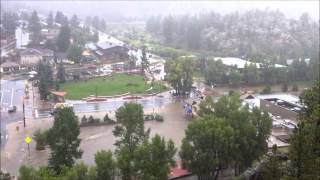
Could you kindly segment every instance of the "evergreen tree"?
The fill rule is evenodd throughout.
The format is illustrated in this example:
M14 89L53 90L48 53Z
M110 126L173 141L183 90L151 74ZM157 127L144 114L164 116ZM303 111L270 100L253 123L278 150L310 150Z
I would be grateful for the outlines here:
M49 161L49 166L53 168L58 172L60 172L63 165L64 166L71 167L74 163L76 158L81 158L82 152L79 148L80 142L79 136L80 132L80 129L77 117L74 113L72 108L66 107L61 109L55 114L54 119L53 125L48 131L48 143L50 147L51 151L51 155Z
M70 26L74 28L79 26L80 22L77 16L75 15L73 15L70 21Z
M14 13L8 12L3 12L5 13L1 14L1 24L4 26L2 27L6 30L3 32L7 32L9 36L10 35L14 35L18 24L17 19L18 21L18 15Z
M62 62L60 62L59 65L57 72L57 78L59 83L64 83L66 81L65 76L65 69Z
M148 59L146 53L146 48L144 45L142 49L141 64L141 74L145 75L143 74L145 74L145 69L146 71L149 65Z
M33 11L31 17L29 21L29 26L28 28L31 33L31 39L33 44L38 44L40 42L41 38L40 34L41 28L40 20L39 19L38 15L36 11Z
M79 63L82 58L82 47L81 47L78 45L72 44L72 46L71 44L67 50L67 56L68 58L76 63Z
M67 52L65 51L69 48L70 42L71 32L69 26L67 25L63 26L62 26L59 34L57 38L57 42L56 42L58 50L62 52Z
M47 24L50 29L52 27L54 23L54 19L53 14L54 13L50 12L47 18Z

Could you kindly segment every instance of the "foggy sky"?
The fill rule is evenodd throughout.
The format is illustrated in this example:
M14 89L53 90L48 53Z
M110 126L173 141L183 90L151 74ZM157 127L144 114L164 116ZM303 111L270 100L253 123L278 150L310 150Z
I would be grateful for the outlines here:
M289 18L299 18L302 13L305 12L309 13L312 19L319 20L319 1L239 1L164 1L94 1L92 2L88 0L77 1L73 0L65 1L44 1L40 2L35 0L33 1L2 1L2 9L8 9L14 7L14 8L24 6L41 11L46 12L60 10L69 15L76 14L83 17L90 15L96 15L108 18L109 17L116 18L132 18L145 19L153 15L183 14L187 13L191 14L204 12L213 11L223 14L225 14L236 11L241 12L239 13L252 9L259 9L264 10L267 8L271 10L279 9L282 12Z

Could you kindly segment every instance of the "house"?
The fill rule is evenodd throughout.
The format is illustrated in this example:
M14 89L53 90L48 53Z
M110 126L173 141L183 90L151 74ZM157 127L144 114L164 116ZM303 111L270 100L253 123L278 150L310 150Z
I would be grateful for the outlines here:
M12 72L19 71L20 69L20 65L18 63L7 61L9 62L4 62L4 63L0 65L0 72L3 73L8 72Z
M96 44L97 49L94 51L94 55L99 58L99 60L103 61L114 62L124 61L129 60L129 56L128 54L129 50L127 47L122 44L117 43L113 42L105 41L101 41Z
M55 26L54 27L46 29L47 28L45 28L41 30L41 35L45 38L43 39L51 40L55 39L59 34L60 32L60 28Z
M48 49L36 48L28 48L26 49L21 51L20 54L20 62L22 65L29 66L33 66L37 64L41 60L45 61L46 62L52 63L54 58L53 51Z

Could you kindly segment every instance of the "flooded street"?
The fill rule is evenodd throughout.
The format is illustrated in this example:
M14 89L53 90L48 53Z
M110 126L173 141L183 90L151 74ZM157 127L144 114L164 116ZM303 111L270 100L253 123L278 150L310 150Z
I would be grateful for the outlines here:
M30 155L29 159L27 155L28 154L27 147L24 141L24 137L28 134L31 138L34 132L39 128L43 129L47 129L52 126L53 118L42 118L40 119L27 119L27 127L24 129L21 122L12 123L7 126L9 137L7 142L1 154L1 167L12 174L17 175L20 164L29 164L35 167L43 166L47 164L47 160L49 156L49 152L48 148L43 151L35 151L35 141L33 140L30 144ZM154 110L165 118L163 122L150 121L145 123L145 127L151 129L151 137L157 134L165 137L165 139L172 139L174 142L176 147L179 148L181 144L181 141L184 136L184 132L187 127L188 123L184 116L184 112L182 108L182 102L178 101L168 103L160 108ZM84 152L81 159L78 160L89 164L94 164L94 155L97 151L102 149L109 150L115 150L114 144L115 138L112 133L114 125L107 125L103 126L81 127L80 137L82 140L80 146ZM101 114L105 114L102 112L93 112L90 114ZM21 128L18 132L15 128L17 125ZM85 113L75 113L80 117ZM153 111L149 109L144 112L149 113Z

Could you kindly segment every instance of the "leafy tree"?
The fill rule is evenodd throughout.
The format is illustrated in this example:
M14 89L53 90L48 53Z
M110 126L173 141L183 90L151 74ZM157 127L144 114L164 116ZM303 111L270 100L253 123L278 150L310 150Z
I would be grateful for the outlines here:
M52 28L50 27L52 27L54 23L54 19L53 14L54 13L50 12L47 18L47 23L48 27Z
M39 150L44 150L45 148L46 143L47 145L47 132L45 131L41 131L39 128L36 132L35 130L34 137L35 142L36 140L36 149Z
M18 180L36 180L38 179L36 171L34 168L25 166L26 165L22 165L19 169L19 175Z
M235 71L237 70L232 70L229 76L230 81L229 83L234 86L237 86L241 83L242 77L240 73L241 72Z
M146 141L142 144L137 147L134 154L135 155L134 164L137 174L137 179L146 179L159 180L168 179L168 175L170 171L170 166L174 166L175 162L172 157L175 155L176 150L174 146L174 143L170 140L167 142L162 138L158 135L157 135L151 139L151 142Z
M3 12L5 13L1 14L2 18L1 21L2 26L3 24L3 28L7 31L2 31L4 32L8 32L8 35L14 35L18 24L17 19L18 21L18 15L15 13L7 12Z
M51 151L51 155L49 161L49 165L54 168L57 172L61 171L61 167L64 166L71 167L74 163L74 159L81 158L82 152L79 148L80 143L80 139L78 137L80 133L80 130L78 122L77 117L74 113L72 108L65 107L57 112L54 117L53 127L48 130L48 143L50 147Z
M185 137L182 141L180 156L182 160L183 166L189 170L197 175L199 180L217 179L217 178L222 167L230 162L232 155L232 151L234 144L234 130L228 125L224 119L213 117L215 116L205 116L200 118L196 121L191 122L188 126Z
M262 94L270 94L271 92L271 85L267 84L262 91Z
M72 168L68 169L68 170L64 176L63 174L63 179L66 180L88 180L88 168L85 164L81 163L79 163L75 164Z
M115 179L116 168L116 164L113 158L112 157L112 153L109 149L109 151L101 150L102 151L98 151L95 155L95 159L97 175L97 180L111 180Z
M216 61L210 60L212 61L205 62L207 63L202 66L204 67L200 69L203 70L204 75L206 82L208 85L212 85L222 83L228 83L223 81L223 74L226 74L226 68L224 64L223 64L221 60Z
M71 33L70 29L68 25L65 25L61 27L60 32L57 38L56 43L57 47L59 51L64 52L69 48L70 42Z
M40 20L36 11L33 11L31 17L29 21L29 27L28 27L31 33L31 39L33 44L39 44L39 43L41 39L41 35L40 37L41 33L40 35L41 27Z
M192 87L193 81L194 66L193 68L194 61L192 59L188 58L179 58L179 59L171 61L166 61L165 68L165 69L167 73L165 78L166 78L171 85L175 90L178 95L186 95L190 93Z
M149 134L149 130L145 131L144 127L143 110L142 106L140 104L128 103L124 103L124 105L117 109L116 113L116 117L118 124L115 128L113 132L114 136L118 138L115 144L116 147L117 163L121 173L122 179L127 180L132 180L135 174L133 162L134 158L134 153L138 145L143 143L147 139Z
M67 56L68 58L76 63L79 63L82 57L82 47L81 47L78 45L76 45L72 44L72 46L71 44L67 50Z
M259 73L257 68L255 64L251 63L248 65L249 64L245 64L243 76L244 80L247 84L257 84L259 81Z
M318 179L320 176L320 152L320 125L319 127L320 122L319 118L320 114L320 92L320 82L318 81L315 86L305 92L300 98L301 102L304 106L299 114L299 122L298 126L294 131L294 133L290 139L289 158L291 162L291 166L293 170L292 176L298 179Z
M277 146L275 145L273 145L272 149L272 153L270 158L268 160L263 166L260 172L260 175L262 179L269 180L278 180L282 178L284 173L279 156L279 152L277 150Z
M198 110L197 114L202 117L206 115L212 115L213 113L213 104L214 104L212 99L211 96L206 96L204 100L200 102L199 106L199 110Z
M58 64L60 65L59 66L57 72L57 78L59 83L64 83L66 81L65 76L65 70L62 62Z

